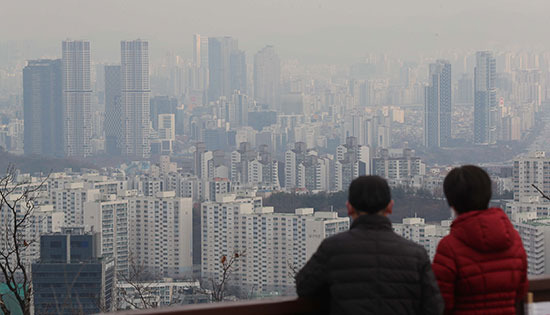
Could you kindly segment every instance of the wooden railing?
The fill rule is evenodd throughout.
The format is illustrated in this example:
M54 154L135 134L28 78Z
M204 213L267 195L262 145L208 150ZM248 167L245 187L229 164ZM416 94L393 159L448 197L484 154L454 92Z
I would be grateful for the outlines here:
M529 276L529 290L533 295L533 301L536 302L550 301L550 275L542 275L538 276Z
M300 315L319 314L323 314L321 305L317 302L296 298L290 297L288 298L280 298L257 300L203 304L189 305L185 306L169 307L154 309L131 311L120 311L114 314L126 314L130 315L147 314L172 315L216 315L225 314L251 315L302 314Z
M125 314L132 315L147 314L170 315L217 315L222 314L253 315L300 314L304 315L309 314L322 314L328 311L327 307L322 305L318 302L298 298L282 298L259 300L227 302L170 307L144 310L124 311L117 312L116 314ZM531 276L529 279L529 290L533 295L534 302L550 301L550 275L544 275L540 276Z

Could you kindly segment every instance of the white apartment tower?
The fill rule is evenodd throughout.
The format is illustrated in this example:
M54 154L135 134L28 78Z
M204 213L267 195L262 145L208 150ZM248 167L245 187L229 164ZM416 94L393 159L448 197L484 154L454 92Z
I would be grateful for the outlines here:
M449 234L452 221L450 220L444 220L439 224L426 224L424 218L413 217L411 218L403 218L402 223L393 224L393 228L396 233L397 234L420 245L424 246L431 260L433 260L439 241L444 237Z
M155 196L134 196L128 198L130 253L136 257L139 263L144 265L147 271L156 276L179 278L191 275L192 271L192 199L176 197L173 191L158 192Z
M300 176L300 164L305 161L307 153L307 147L305 143L301 142L297 142L294 149L285 152L285 167L284 171L285 181L285 186L287 189L298 188L304 187L303 180Z
M533 275L550 274L550 264L548 263L550 260L550 217L542 217L536 219L519 222L514 222L514 226L518 231L522 240L527 255L528 265L528 274Z
M131 41L121 41L121 87L122 95L121 99L122 123L122 138L121 143L122 155L143 158L150 156L150 141L149 137L150 127L150 117L149 119L150 101L149 64L149 58L148 41L138 40Z
M345 190L350 186L351 181L359 176L370 174L370 147L363 145L359 145L356 137L351 136L346 138L346 143L337 147L336 152L336 160L334 164L334 190L339 191Z
M77 41L67 40L62 42L62 86L63 108L63 135L65 155L69 157L85 157L91 155L91 139L92 135L91 110L91 96L92 92L91 88L90 69L90 41Z
M102 200L84 202L84 225L93 231L99 233L100 254L103 257L113 258L117 274L128 275L129 269L129 232L128 209L128 200L117 199L117 195L109 195Z
M90 189L85 186L84 182L78 182L74 182L64 183L62 187L54 189L50 192L51 200L55 211L59 211L65 213L65 227L83 226L84 222L84 204L88 201L97 200L100 195L99 189Z
M540 194L533 185L537 186L542 191L546 193L550 193L550 165L550 157L546 156L545 152L533 152L527 156L518 158L514 160L513 169L514 197L514 201L519 202L529 202L544 203L549 202L541 198L541 194Z
M222 270L219 261L223 255L232 255L245 252L241 259L237 261L238 269L230 281L237 286L244 292L262 293L277 292L281 294L290 294L294 292L294 279L291 268L300 269L317 249L322 240L332 235L349 229L349 218L339 218L335 212L314 212L312 208L302 209L296 209L294 213L274 213L273 207L263 207L253 198L237 198L233 195L219 196L217 201L203 203L201 208L202 230L202 275L204 279L215 278L220 276Z
M64 216L63 212L54 211L52 205L41 205L34 208L31 215L23 226L21 236L29 245L26 250L22 252L22 259L25 264L29 264L40 258L40 235L49 233L60 232L64 222ZM0 208L0 225L3 227L14 225L14 219L12 211L7 206ZM17 215L17 220L20 221L23 214L29 210L25 202L18 202L15 210ZM5 253L7 248L13 248L12 240L3 236L0 239L0 251ZM22 195L15 193L8 196L7 202L13 205L16 199ZM15 259L15 255L10 256Z

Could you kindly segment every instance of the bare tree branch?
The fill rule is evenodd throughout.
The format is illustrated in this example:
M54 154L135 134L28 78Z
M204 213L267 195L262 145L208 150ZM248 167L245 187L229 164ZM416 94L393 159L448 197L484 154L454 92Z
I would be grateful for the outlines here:
M129 292L125 289L117 286L117 300L120 299L134 309L148 309L160 306L152 299L154 296L155 290L158 283L157 278L149 273L144 263L139 261L132 253L129 253L128 261L129 263L129 268L128 273L122 272L117 275L120 283L127 284L131 287L133 292ZM136 298L139 302L135 302Z
M242 251L235 250L233 254L229 256L223 255L220 259L222 270L221 278L217 279L211 278L212 296L212 300L218 302L224 300L226 292L227 283L232 273L238 270L235 265L236 263L246 255L246 249Z
M549 201L550 201L550 197L548 196L540 189L534 184L532 184L532 188L533 186L541 195L541 197Z
M289 269L288 274L292 279L294 279L299 271L299 269L290 259L288 260L287 261L287 265Z
M1 224L2 232L0 236L0 280L2 277L8 289L15 299L23 314L31 314L32 286L30 274L30 265L27 260L28 250L36 240L30 238L28 228L32 226L34 213L37 197L46 183L49 175L38 183L32 183L28 181L18 181L17 172L14 166L10 165L7 169L5 175L0 178L0 211L4 215ZM0 308L6 314L7 309L5 295L0 295Z

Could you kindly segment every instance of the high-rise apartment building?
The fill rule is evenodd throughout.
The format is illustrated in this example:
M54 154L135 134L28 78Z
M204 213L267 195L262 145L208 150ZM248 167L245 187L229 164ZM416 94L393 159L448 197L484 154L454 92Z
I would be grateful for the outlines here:
M49 156L55 156L59 157L64 155L63 139L63 110L62 87L62 63L60 59L55 60L30 60L27 65L23 70L23 104L25 128L24 129L24 151L27 156L31 154Z
M98 239L99 255L106 258L114 260L117 274L128 276L130 270L129 231L128 204L128 200L118 199L116 195L107 195L102 199L85 202L83 211L84 219L84 224L94 232L98 233Z
M130 252L140 265L144 266L145 270L154 276L179 278L188 277L192 274L193 259L192 254L193 243L192 214L193 203L191 198L178 198L173 191L157 192L154 196L136 196L128 197L129 221L129 236Z
M345 113L344 116L344 126L343 130L345 138L350 137L356 137L359 145L368 145L371 149L382 148L389 148L391 145L391 117L380 111L377 112L372 115L367 115L362 111L351 110Z
M311 192L329 191L331 187L331 173L332 159L311 154L306 156L304 161L298 166L298 185L300 188L304 188Z
M241 292L266 293L292 294L295 289L291 268L300 269L317 249L324 238L349 229L349 219L340 217L334 212L314 212L312 208L296 209L294 213L275 213L272 207L262 207L260 198L238 198L234 195L218 196L217 200L203 203L201 208L202 236L202 258L201 271L204 279L218 278L222 272L219 260L225 255L244 254L236 263L236 271L229 281L240 288Z
M279 179L279 172L278 163L267 150L266 146L261 146L258 152L252 150L249 143L244 142L239 144L239 150L233 151L231 154L230 177L233 183L246 186L249 185L253 187L268 187L276 189L280 188Z
M105 119L104 123L105 135L105 149L107 154L112 155L121 155L122 127L122 92L121 85L122 81L121 76L121 69L120 65L104 66L105 81Z
M541 71L538 69L530 69L526 70L516 70L515 73L516 81L515 94L518 104L533 104L537 106L541 105L543 97L543 92L542 94L543 87L541 84Z
M50 201L56 211L63 212L65 215L65 226L82 226L84 223L84 204L88 201L96 200L100 197L100 193L99 189L91 189L86 186L84 182L78 181L64 183L60 188L51 189L50 193L51 199Z
M336 160L334 164L334 190L339 191L347 190L352 180L359 176L370 174L370 151L369 146L359 145L356 137L346 137L346 144L340 145L336 148Z
M194 174L200 179L209 179L213 178L213 170L214 166L213 155L212 151L207 151L205 144L201 142L196 144L195 148L194 157Z
M254 97L258 103L267 105L271 109L280 109L280 79L281 65L280 60L273 46L269 45L260 50L254 57Z
M549 202L542 198L540 194L533 185L537 186L542 192L550 193L550 157L547 157L545 152L534 152L526 156L520 157L514 160L513 171L513 183L514 201L519 202L525 202L546 203Z
M439 60L435 63L430 64L430 85L425 88L425 104L424 127L424 143L427 148L444 147L448 146L451 139L451 116L452 112L451 103L451 93L452 89L451 80L451 64L447 61Z
M284 169L285 183L285 187L288 189L304 187L304 181L300 174L300 164L306 160L307 150L307 145L302 142L297 142L294 149L285 152L285 164Z
M394 181L398 182L409 179L416 175L425 175L426 171L426 166L419 157L414 156L414 151L410 149L395 150L382 149L378 156L372 159L372 170L374 175L378 175L387 179L391 182Z
M496 76L496 62L491 51L481 51L476 53L476 65L474 69L474 144L496 144L497 132L496 128L497 124L497 107L495 82Z
M239 143L239 149L232 152L231 155L230 174L230 178L233 182L245 185L249 183L249 177L248 173L251 168L249 164L256 160L258 155L256 151L252 150L250 143L246 142Z
M393 224L393 229L397 234L418 244L424 246L431 260L433 260L439 241L444 237L449 234L450 230L451 220L444 220L439 224L426 224L424 218L416 217L412 217L410 218L403 218L402 223L397 223Z
M514 226L518 231L523 243L527 256L527 264L528 274L535 275L548 274L550 271L550 250L549 246L550 242L550 217L547 216L519 222L514 222Z
M92 92L91 88L90 69L90 41L77 41L67 40L62 42L62 86L63 108L63 134L65 155L71 157L85 157L91 155L91 139L92 135L91 108L91 96Z
M61 228L64 224L64 212L54 211L53 206L46 204L42 204L35 207L22 226L19 236L29 244L27 248L21 252L21 259L25 264L29 264L39 258L40 250L40 235L48 233L60 232ZM14 202L22 195L15 193L7 196L7 202L16 205L16 218L14 218L13 213L7 206L0 208L0 225L3 228L13 226L15 220L21 223L21 219L29 210L29 206L22 202ZM7 252L14 244L11 238L5 236L0 238L0 251ZM11 258L15 259L15 254L11 254Z
M149 59L149 47L148 42L139 39L132 41L121 41L121 64L122 126L122 136L121 147L123 155L133 157L144 158L150 156L150 117L149 113L150 107Z

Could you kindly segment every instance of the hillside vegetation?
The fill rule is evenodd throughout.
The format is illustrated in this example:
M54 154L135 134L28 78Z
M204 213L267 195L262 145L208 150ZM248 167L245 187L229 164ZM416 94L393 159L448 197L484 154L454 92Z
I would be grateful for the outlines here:
M445 200L440 198L433 197L429 193L422 191L411 192L398 188L392 190L392 197L395 203L393 213L389 218L394 222L401 222L404 217L416 216L425 218L428 221L438 221L450 218L450 210ZM347 199L347 192L338 192L335 193L301 194L283 193L276 193L265 199L264 200L264 206L273 206L276 212L281 212L286 213L293 212L297 208L313 208L318 211L330 211L332 206L333 211L337 211L340 216L347 216L347 212L345 206Z

